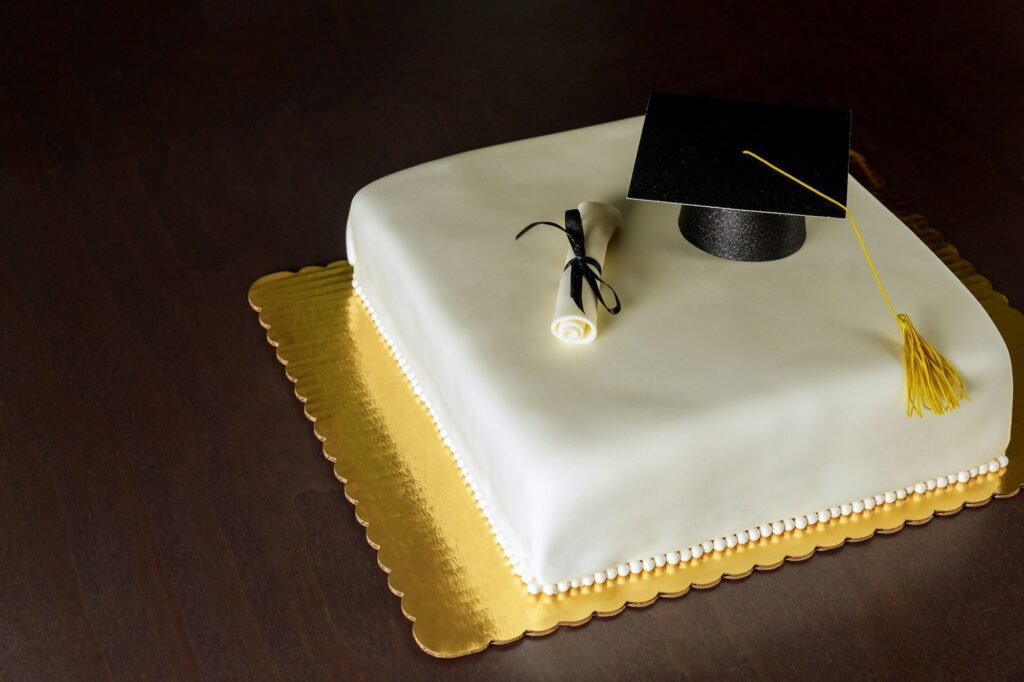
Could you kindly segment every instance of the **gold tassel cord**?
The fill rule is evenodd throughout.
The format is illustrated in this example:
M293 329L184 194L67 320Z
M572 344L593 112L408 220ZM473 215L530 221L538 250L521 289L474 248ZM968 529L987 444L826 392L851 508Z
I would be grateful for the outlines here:
M898 324L903 336L903 364L908 418L914 415L923 416L923 409L940 415L958 408L962 399L969 401L962 379L956 367L927 342L914 327L909 316L896 311L889 297L853 215L846 206L749 150L743 150L743 154L749 156L790 180L843 210L853 229L864 256L886 305Z

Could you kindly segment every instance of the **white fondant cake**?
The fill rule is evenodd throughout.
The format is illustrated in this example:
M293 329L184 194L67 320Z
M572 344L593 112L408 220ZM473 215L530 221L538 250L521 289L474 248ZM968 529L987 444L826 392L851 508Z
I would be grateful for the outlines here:
M851 177L848 200L898 308L913 315L919 330L962 370L972 402L945 416L905 417L899 330L881 300L849 226L845 221L808 218L806 244L795 255L770 263L737 263L705 254L682 239L676 226L678 207L624 199L643 119L637 118L460 154L390 175L360 190L351 207L346 241L359 292L434 419L517 572L534 591L552 592L681 561L875 506L1005 466L1011 414L1011 366L1005 344L983 309L948 269L904 225ZM623 213L623 223L607 253L605 275L621 296L624 310L615 318L601 313L601 337L590 346L560 344L549 332L551 310L565 258L566 237L553 229L514 242L516 231L536 219L561 222L564 211L585 200L611 203Z

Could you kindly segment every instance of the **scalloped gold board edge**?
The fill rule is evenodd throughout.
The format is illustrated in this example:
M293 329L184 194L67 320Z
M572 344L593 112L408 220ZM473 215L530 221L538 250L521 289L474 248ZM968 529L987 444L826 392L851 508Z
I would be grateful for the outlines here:
M613 616L628 606L647 606L660 597L682 596L692 587L710 588L725 578L739 578L810 557L815 552L928 521L936 514L945 515L1015 494L1024 482L1024 464L1018 456L1023 441L1020 376L1024 376L1024 318L916 213L896 212L963 281L989 313L1009 346L1014 370L1015 403L1008 469L947 488L909 497L900 502L719 553L675 567L671 566L554 596L529 596L506 562L450 456L352 288L352 267L344 261L268 275L253 283L248 298L276 351L333 468L366 531L369 544L378 550L378 560L413 627L415 641L426 652L443 658L465 655L530 635L546 635L562 625L581 625L595 616ZM887 190L855 153L852 161L875 193L883 196Z

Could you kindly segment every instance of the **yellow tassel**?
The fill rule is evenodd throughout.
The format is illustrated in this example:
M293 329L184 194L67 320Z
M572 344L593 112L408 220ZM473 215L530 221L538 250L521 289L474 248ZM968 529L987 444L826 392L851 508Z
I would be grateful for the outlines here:
M940 415L958 408L962 399L969 401L962 378L955 366L944 357L921 336L914 327L909 316L895 311L855 220L852 214L846 206L750 151L744 149L743 154L751 157L792 181L842 209L850 222L868 265L889 311L895 318L903 335L903 364L908 418L914 415L923 416L923 409Z
M951 363L924 339L914 327L909 316L905 314L898 314L897 320L903 335L903 359L908 417L914 415L923 416L922 408L940 415L958 408L961 398L969 401L961 376L955 366Z

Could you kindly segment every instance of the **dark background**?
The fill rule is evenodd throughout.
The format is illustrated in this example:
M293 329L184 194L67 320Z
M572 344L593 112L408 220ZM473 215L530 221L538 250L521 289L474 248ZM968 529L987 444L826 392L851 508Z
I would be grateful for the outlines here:
M642 610L454 661L435 660L417 650L406 621L245 298L248 285L262 274L342 258L346 209L355 190L381 175L454 152L639 114L651 89L854 109L854 147L1019 307L1024 305L1021 222L1024 211L1024 6L1017 3L539 3L223 3L132 7L5 3L0 16L0 678L277 678L541 676L545 677L770 676L1010 676L1024 672L1024 497L1005 501Z

